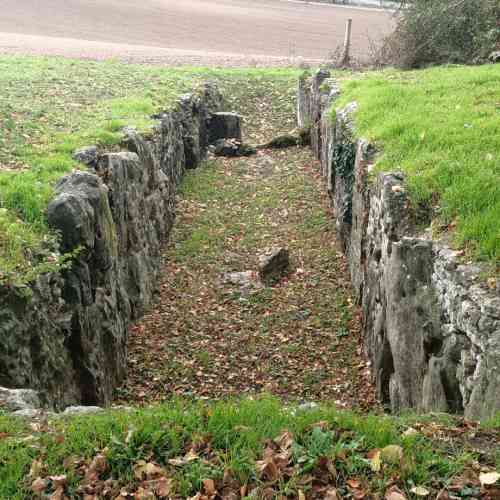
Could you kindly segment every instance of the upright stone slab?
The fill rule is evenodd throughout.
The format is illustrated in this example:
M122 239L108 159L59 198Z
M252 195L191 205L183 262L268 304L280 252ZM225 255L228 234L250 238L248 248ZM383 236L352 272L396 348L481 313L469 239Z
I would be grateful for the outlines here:
M297 93L297 123L300 128L310 128L312 120L311 107L311 91L312 79L307 74L303 74L298 80Z
M363 292L364 283L366 279L366 267L367 263L366 248L366 236L370 206L370 194L369 171L373 166L375 150L371 144L367 141L361 139L357 141L357 148L354 169L354 184L352 190L352 216L348 263L355 295L358 302L361 303Z
M322 87L325 80L329 79L331 75L329 71L320 68L312 77L311 92L311 125L311 146L313 153L317 159L321 158L322 141L321 130L321 118L324 110L322 105L326 104L326 97L330 94L328 90Z
M211 117L209 127L210 130L209 135L209 140L210 144L214 144L217 140L224 139L235 139L241 142L242 140L242 131L241 126L242 120L241 116L235 113L223 112L213 113Z

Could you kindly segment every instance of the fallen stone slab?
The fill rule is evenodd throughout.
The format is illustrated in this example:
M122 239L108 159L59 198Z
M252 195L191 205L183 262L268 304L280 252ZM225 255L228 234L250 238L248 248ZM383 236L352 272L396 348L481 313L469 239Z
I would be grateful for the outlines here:
M269 142L257 145L255 148L259 150L264 149L284 149L292 147L301 146L306 146L310 144L310 130L307 128L301 128L297 131L297 135L294 133L284 134L276 137L270 140Z
M245 285L250 283L256 280L256 273L253 271L244 271L242 272L229 272L224 275L223 280L227 283L238 285Z
M213 154L217 156L234 157L246 156L250 156L257 153L257 151L255 147L240 142L235 139L219 139L213 146Z
M250 271L236 272L229 272L224 274L222 278L222 282L233 285L238 287L242 295L245 296L264 288L260 280L257 272L249 270Z
M105 410L101 407L95 406L71 406L69 407L68 407L64 410L63 415L85 415L99 413Z
M279 278L286 272L289 267L289 251L283 247L272 247L259 257L259 275L263 282L268 282Z

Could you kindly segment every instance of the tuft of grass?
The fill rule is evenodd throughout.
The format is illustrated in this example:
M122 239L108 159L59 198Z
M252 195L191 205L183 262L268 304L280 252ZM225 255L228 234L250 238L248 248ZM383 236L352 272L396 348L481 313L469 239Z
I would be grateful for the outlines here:
M81 480L76 470L68 468L68 456L88 463L99 451L105 453L109 467L108 476L118 480L123 487L135 487L134 467L139 460L152 461L165 468L174 482L175 492L183 498L193 495L202 489L203 480L210 478L218 482L227 472L242 485L260 483L256 461L261 458L267 440L275 438L286 430L293 436L292 461L298 465L295 480L316 470L321 460L330 459L338 471L337 486L342 491L349 478L370 486L372 493L380 493L399 476L398 485L408 492L414 484L435 486L445 483L476 457L461 452L449 457L423 436L404 437L402 421L396 417L380 416L362 416L327 405L303 411L293 407L285 407L276 399L265 396L256 400L248 399L210 403L176 400L152 408L126 411L112 410L92 415L51 419L42 431L34 431L18 419L0 416L0 431L3 437L0 441L0 498L25 499L31 482L27 476L31 464L35 458L42 467L45 476L64 474L68 477L67 494L73 499ZM376 475L372 472L367 455L371 450L398 444L404 451L404 465L390 467ZM169 466L169 460L182 456L193 447L200 450L200 458L176 467ZM288 487L292 495L297 493L292 479L274 486L283 493ZM209 450L203 459L203 449Z
M476 258L497 262L500 258L500 119L499 91L500 65L488 65L476 67L447 66L408 72L387 71L366 73L359 77L343 81L343 95L337 107L354 100L360 104L355 118L358 135L366 137L375 143L382 153L377 165L379 171L399 170L407 174L408 184L415 205L431 207L439 224L452 229L456 245L467 248Z

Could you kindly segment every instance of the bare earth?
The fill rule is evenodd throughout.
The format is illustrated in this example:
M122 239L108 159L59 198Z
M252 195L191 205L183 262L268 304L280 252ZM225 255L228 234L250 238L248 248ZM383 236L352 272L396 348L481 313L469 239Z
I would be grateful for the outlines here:
M235 66L285 65L302 60L312 62L323 60L343 41L345 21L349 18L353 19L352 54L359 58L367 57L371 41L375 41L391 30L391 13L387 11L276 0L17 0L0 0L0 53L20 54L29 53L99 59L118 58L126 61L159 63L175 65L188 64L230 65Z

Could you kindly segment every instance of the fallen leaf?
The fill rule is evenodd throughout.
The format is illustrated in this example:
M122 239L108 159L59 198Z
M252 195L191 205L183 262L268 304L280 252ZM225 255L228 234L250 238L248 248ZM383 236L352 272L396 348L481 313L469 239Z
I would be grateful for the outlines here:
M65 500L66 498L64 494L64 489L63 487L59 487L50 495L49 500Z
M206 494L211 497L215 496L216 492L215 484L213 480L211 479L204 479L203 482L204 489Z
M376 451L372 454L373 455L368 457L370 460L370 466L373 472L379 472L381 469L381 454L380 450L374 450Z
M407 500L407 499L403 492L398 488L394 486L388 490L387 491L385 495L385 500Z
M422 486L416 486L411 489L411 492L418 496L425 497L429 495L430 493L430 491L424 487Z
M490 472L488 473L483 473L479 475L479 478L481 485L485 486L489 486L494 484L500 480L500 474L497 472Z
M293 438L292 434L288 431L285 431L283 434L274 440L277 445L281 448L285 450L290 449L293 443Z
M140 480L145 479L152 479L156 477L164 475L164 470L159 466L151 462L145 462L144 460L140 460L134 467L134 474L136 478Z
M336 488L331 488L325 493L324 500L341 500Z
M137 491L133 495L135 499L140 500L154 500L155 498L155 494L151 491L142 487L139 487Z
M103 454L99 454L94 457L89 466L85 474L85 479L84 477L85 482L92 482L98 480L100 475L106 471L108 466L106 458Z
M257 467L259 471L261 478L273 482L278 480L280 476L280 472L276 464L273 459L268 459L257 462Z
M154 491L159 498L167 498L171 493L173 484L171 479L164 478L160 478L152 482L152 487Z
M41 494L46 488L48 484L48 480L41 478L37 478L32 482L31 489L34 493L39 494Z
M49 478L52 482L55 489L62 488L67 484L67 479L66 475L60 475L58 476L50 476Z

